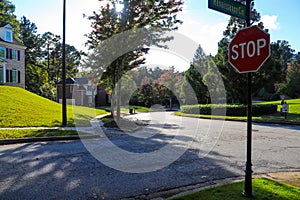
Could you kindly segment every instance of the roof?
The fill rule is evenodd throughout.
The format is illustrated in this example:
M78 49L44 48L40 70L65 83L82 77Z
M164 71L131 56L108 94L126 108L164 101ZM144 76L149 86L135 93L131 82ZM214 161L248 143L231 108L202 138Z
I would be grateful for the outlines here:
M76 83L79 84L88 84L88 79L86 78L75 78Z
M14 44L20 46L24 46L25 48L25 45L19 40L14 37L13 38L12 42L8 42L4 40L0 37L0 42L3 42L9 44ZM3 23L0 23L0 27L1 29L3 28L7 29L11 29L13 30L12 26L9 24L4 25Z
M4 40L0 37L0 41L8 44L14 44L20 46L25 46L23 43L18 40L14 38L13 41L14 42L8 42Z
M67 78L66 80L66 84L76 84L76 83L75 79L71 78ZM60 81L56 84L58 85L62 84L62 81Z
M80 91L85 91L86 89L81 85L80 85L77 90Z
M88 84L88 79L86 78L74 78L76 79L72 78L67 78L66 80L66 84L72 85L73 84L77 84L81 85ZM62 81L60 81L56 84L58 85L62 84Z

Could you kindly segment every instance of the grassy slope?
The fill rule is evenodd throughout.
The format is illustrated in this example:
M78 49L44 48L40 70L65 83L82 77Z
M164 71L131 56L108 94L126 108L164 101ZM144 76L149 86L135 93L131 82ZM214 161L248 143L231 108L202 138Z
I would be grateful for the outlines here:
M0 127L13 127L36 126L61 126L61 104L52 101L32 93L20 88L7 86L0 86ZM98 110L94 111L94 109L83 107L75 107L77 116L73 118L73 111L72 106L67 106L68 120L68 126L74 126L75 122L73 121L82 120L86 120L96 115L105 113L104 111Z

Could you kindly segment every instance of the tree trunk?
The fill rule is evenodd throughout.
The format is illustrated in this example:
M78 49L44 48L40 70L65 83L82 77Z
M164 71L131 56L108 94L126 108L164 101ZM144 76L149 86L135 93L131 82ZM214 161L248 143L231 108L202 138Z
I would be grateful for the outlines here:
M116 101L117 99L116 112L117 110L116 114L116 118L117 122L119 122L121 113L120 109L121 103L121 83L122 71L122 67L121 63L120 63L118 71L118 77L117 90L117 94L116 99L117 97Z
M113 73L112 78L112 97L114 98L111 98L111 116L114 117L114 104L115 90L116 79L116 75L114 71Z

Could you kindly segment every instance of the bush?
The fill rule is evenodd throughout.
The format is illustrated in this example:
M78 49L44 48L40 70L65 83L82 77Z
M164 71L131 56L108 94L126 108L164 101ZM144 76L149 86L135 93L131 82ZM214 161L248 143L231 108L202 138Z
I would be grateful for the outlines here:
M182 113L191 114L196 114L211 115L211 114L215 115L219 115L221 116L226 114L228 116L246 116L247 114L247 105L242 105L222 104L199 104L197 105L189 105L181 106L181 111ZM277 105L252 105L252 115L255 116L259 116L264 115L273 114L277 112Z
M259 90L258 95L262 100L267 101L271 101L280 100L280 98L279 94L274 93L270 93L264 88L263 88Z

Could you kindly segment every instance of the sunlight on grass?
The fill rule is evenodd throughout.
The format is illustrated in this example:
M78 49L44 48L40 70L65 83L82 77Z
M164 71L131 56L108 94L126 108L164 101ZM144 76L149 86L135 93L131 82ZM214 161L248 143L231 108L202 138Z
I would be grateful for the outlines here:
M253 192L256 200L298 200L300 196L300 189L296 187L279 182L271 180L264 178L253 179ZM244 187L244 181L236 182L215 187L199 191L194 193L179 197L173 198L175 200L216 200L245 200L246 198L242 196L242 192Z
M280 115L281 103L281 101L273 101L265 102L253 103L256 104L270 104L277 105L278 107L278 113L271 115L256 116L252 116L253 121L259 122L278 123L283 123L281 122L295 124L300 124L300 99L293 99L291 100L286 100L286 101L289 106L289 112L287 116L287 119L284 119L284 117ZM189 114L178 112L174 114L180 116L195 117L207 119L222 119L229 120L244 121L248 120L246 116L218 116L193 114Z
M16 87L4 86L0 86L0 127L29 127L36 126L40 127L43 126L48 127L57 126L61 126L62 122L62 106L56 102L50 100L39 96L33 93L27 91L21 88ZM74 111L76 108L75 116L73 116L73 109L71 105L67 105L67 120L68 126L75 126L75 121L80 122L84 121L85 125L89 126L88 120L97 115L104 114L107 113L102 110L84 107L74 107Z
M40 137L59 136L67 136L78 135L77 132L78 131L70 130L66 130L48 129L23 129L21 130L0 130L0 139L9 139L16 138L35 137Z

